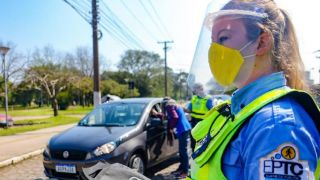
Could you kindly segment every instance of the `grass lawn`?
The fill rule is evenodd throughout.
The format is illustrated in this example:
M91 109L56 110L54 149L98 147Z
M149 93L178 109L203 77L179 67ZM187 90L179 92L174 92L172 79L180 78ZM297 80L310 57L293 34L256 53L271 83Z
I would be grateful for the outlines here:
M80 118L61 115L60 115L56 117L45 118L47 119L28 120L21 120L14 123L18 125L16 125L7 129L0 128L0 136L12 135L18 133L19 133L36 130L46 128L62 125L75 123L79 122Z
M93 109L93 107L71 106L66 110L59 110L58 113L59 114L57 117L53 117L53 111L50 107L33 108L27 109L23 108L9 109L8 113L13 119L18 117L23 120L14 121L14 126L7 129L0 128L0 136L12 135L15 134L30 131L46 128L73 123L77 123L80 119L79 117L75 116L68 116L71 115L83 115L83 116L89 112ZM27 116L32 119L24 120L22 118ZM0 109L0 115L5 113L3 109ZM48 118L39 116L52 116ZM40 117L40 119L35 117ZM34 119L31 117L34 116Z
M38 108L9 108L8 112L8 116L9 115L13 117L22 116L38 116L53 115L53 111L51 107L45 106L44 107ZM93 106L87 107L86 105L85 107L79 106L68 106L70 107L66 110L59 110L58 113L60 115L64 115L71 114L69 115L76 114L85 114L92 110L93 108ZM4 114L5 112L3 108L0 110L0 114Z

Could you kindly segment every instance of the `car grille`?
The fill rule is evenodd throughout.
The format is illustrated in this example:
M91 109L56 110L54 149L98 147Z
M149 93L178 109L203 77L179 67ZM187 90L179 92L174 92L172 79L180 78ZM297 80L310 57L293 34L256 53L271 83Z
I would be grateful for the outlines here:
M51 157L55 159L68 160L85 160L85 158L87 154L87 152L74 150L52 150L51 152L50 150ZM69 152L69 156L67 158L63 157L63 153L64 151L68 151Z

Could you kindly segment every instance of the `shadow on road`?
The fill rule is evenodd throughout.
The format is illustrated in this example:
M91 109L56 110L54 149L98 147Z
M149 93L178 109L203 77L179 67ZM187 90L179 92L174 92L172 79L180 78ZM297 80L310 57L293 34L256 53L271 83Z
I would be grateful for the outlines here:
M153 167L148 169L146 173L146 176L150 178L152 180L171 180L176 178L172 175L171 176L171 172L175 171L178 168L174 166L172 167L168 167L180 162L179 161L179 157L173 157L168 160L161 163Z

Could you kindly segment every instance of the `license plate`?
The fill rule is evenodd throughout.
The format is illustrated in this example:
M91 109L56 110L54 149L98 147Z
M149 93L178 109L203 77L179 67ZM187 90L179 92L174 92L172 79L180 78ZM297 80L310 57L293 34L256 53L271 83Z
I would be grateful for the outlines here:
M75 174L76 173L76 169L75 165L67 164L57 164L55 167L56 171L59 172L67 173L71 173Z

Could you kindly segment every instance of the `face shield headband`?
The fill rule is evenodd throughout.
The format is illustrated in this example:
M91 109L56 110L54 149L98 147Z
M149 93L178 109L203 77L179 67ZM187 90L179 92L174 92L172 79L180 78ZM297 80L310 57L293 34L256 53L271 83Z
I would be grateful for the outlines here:
M250 22L263 22L268 19L268 15L260 8L255 8L257 11L245 10L241 10L242 6L237 9L229 9L213 11L209 11L204 21L193 60L188 79L188 85L191 89L195 83L202 83L204 86L204 91L210 94L222 94L225 92L235 88L234 80L241 79L237 77L241 70L241 69L250 70L255 59L256 51L251 49L254 49L256 45L256 40L259 36L261 31L254 33L258 36L239 43L237 47L229 46L226 44L222 44L212 41L212 28L216 20L227 16L229 20L244 20ZM217 72L218 69L223 69L223 66L213 64L218 62L213 60L219 55L214 55L214 53L219 51L221 56L223 53L225 58L231 50L235 50L231 54L235 55L237 67L231 70L227 70L223 73L219 70L221 72ZM221 74L220 77L225 75L234 74L226 79L221 81L218 74ZM225 61L221 61L217 64L223 64ZM211 7L217 7L216 5ZM239 51L236 54L235 51ZM214 66L217 68L214 70Z

